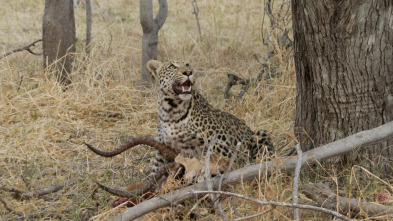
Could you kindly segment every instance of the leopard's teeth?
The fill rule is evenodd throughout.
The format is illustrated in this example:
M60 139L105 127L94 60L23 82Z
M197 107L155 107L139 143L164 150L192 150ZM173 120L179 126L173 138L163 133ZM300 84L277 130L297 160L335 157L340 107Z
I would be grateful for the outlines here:
M182 91L185 92L190 92L191 90L191 86L189 86L187 90L183 87L185 86L182 86Z

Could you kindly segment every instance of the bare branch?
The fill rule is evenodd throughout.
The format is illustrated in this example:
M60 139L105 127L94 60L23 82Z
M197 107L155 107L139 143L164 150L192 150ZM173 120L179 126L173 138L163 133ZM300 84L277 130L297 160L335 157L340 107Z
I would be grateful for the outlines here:
M215 145L216 144L218 135L216 133L213 137L206 153L205 166L205 176L207 184L207 187L209 191L213 191L212 183L211 182L210 163L210 159L212 152L213 148ZM217 196L214 194L210 194L210 197L212 201L214 204L214 208L218 210L221 216L225 221L229 220L228 218L223 211L223 210L219 202L218 196Z
M242 97L242 96L247 90L249 86L249 85L252 80L248 79L241 78L234 74L228 74L228 81L227 86L225 90L224 95L225 99L227 99L230 97L229 92L232 87L233 86L238 84L242 84L243 86L241 91L243 92L239 93L238 97L237 97L238 99ZM242 95L240 95L241 93Z
M1 190L7 191L13 193L18 199L20 195L24 193L24 191L18 189L13 187L1 186L0 189Z
M31 191L25 192L21 190L17 189L13 187L8 187L4 186L0 187L0 189L13 193L13 197L19 199L24 200L42 196L52 193L56 192L62 189L67 185L71 184L74 181L71 179L69 180L67 180L59 184L45 188Z
M350 136L303 153L302 162L302 166L319 162L347 153L356 148L366 146L373 143L382 141L392 137L393 135L393 121L376 128L360 132ZM190 193L197 191L202 191L207 190L205 182L195 184L163 195L159 197L155 197L147 201L141 203L116 216L115 220L130 220L135 219L151 211L170 205L168 202L181 202L191 197ZM250 165L233 171L228 174L228 178L224 181L223 185L239 184L241 182L245 182L256 178L260 175L260 171L266 171L267 176L277 170L284 172L289 172L295 169L297 162L297 157L283 157L259 164ZM219 186L220 177L215 177L211 179L214 190Z
M154 21L157 25L158 30L161 29L161 28L165 22L167 16L168 8L167 1L165 0L158 0L159 4L159 11L157 13L156 18L155 16Z
M271 0L268 0L266 4L265 5L266 13L270 19L271 28L272 30L274 29L275 21L274 16L272 12L271 5Z
M234 219L234 221L247 220L260 216L261 216L273 210L276 206L271 206L273 207L269 209L259 213L252 215L244 217L242 217Z
M235 193L219 191L195 191L190 194L210 194L208 193L220 194L238 197L244 199L257 203L261 205L270 205L279 206L290 207L295 208L312 210L329 214L341 219L348 221L351 221L351 219L337 212L324 208L316 207L316 206L297 204L293 204L281 202L269 201L263 201L259 200L243 195Z
M212 150L217 141L217 134L215 134L212 139L210 143L206 153L205 166L205 177L207 181L208 189L212 189L212 187L210 181L211 176L210 171L210 159L212 152Z
M39 189L27 192L20 195L20 198L23 199L30 199L36 197L42 196L62 190L65 186L69 185L74 181L71 179L69 180L67 180L59 184L48 187L47 188Z
M199 19L199 8L196 0L193 0L192 5L193 3L193 8L197 23L198 31L200 39L202 39L202 35L201 30Z
M322 183L314 184L302 184L302 192L308 197L319 204L322 207L331 209L333 208L338 210L345 214L355 213L351 216L356 216L361 213L365 213L369 216L380 216L393 215L393 207L389 206L385 206L380 204L374 203L369 203L361 202L357 199L337 196L337 194L330 190L329 187ZM339 208L336 207L339 206Z
M39 39L28 45L12 50L0 56L0 60L1 59L11 54L16 52L23 51L25 50L34 55L42 55L42 53L36 53L31 50L31 47L35 46L35 44L42 41L42 39Z
M298 198L299 180L301 168L302 156L302 151L299 143L296 145L297 155L298 157L296 166L295 170L295 174L293 184L293 204L296 205L298 204ZM296 220L300 220L299 209L300 208L295 208L294 211L294 219Z

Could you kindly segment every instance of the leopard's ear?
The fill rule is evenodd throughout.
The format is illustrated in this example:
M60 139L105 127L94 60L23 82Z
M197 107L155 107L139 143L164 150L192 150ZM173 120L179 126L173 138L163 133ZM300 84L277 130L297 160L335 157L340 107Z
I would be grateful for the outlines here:
M157 78L158 72L162 65L163 64L159 61L155 60L151 60L147 62L147 67L148 69L151 73L156 80Z

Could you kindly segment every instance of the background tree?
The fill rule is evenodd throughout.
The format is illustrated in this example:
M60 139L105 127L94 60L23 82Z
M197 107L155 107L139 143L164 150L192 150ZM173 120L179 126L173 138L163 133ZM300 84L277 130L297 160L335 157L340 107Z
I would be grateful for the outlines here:
M90 52L90 47L92 36L91 37L92 23L92 15L91 2L90 0L86 0L86 53L89 54Z
M43 20L43 48L44 68L52 68L56 70L56 77L57 81L64 85L70 84L71 80L68 74L71 72L73 59L71 53L75 52L76 35L75 28L75 23L73 5L73 0L45 0L45 6Z
M295 46L294 50L297 79L296 120L295 125L302 144L302 150L308 150L363 130L373 128L393 120L393 34L392 29L393 1L357 1L353 0L345 1L328 0L324 1L306 1L292 0L293 23ZM342 164L354 162L359 163L366 163L376 172L381 172L387 175L392 172L393 158L393 139L375 145L379 148L363 148L339 159Z
M153 81L152 77L146 66L147 62L152 59L157 59L158 32L163 25L166 19L168 10L167 1L165 0L158 0L159 4L159 9L157 15L153 20L153 5L152 0L140 0L140 22L143 30L142 49L142 56L141 79L141 88L150 87Z

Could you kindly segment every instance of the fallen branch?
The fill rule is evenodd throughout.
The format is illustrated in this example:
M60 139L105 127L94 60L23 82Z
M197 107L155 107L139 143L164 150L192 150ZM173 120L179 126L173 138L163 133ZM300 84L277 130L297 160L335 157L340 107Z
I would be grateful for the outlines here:
M52 193L56 192L62 189L67 185L68 185L74 181L71 179L58 184L46 188L34 190L33 191L25 192L15 188L11 187L1 187L0 189L2 189L13 193L13 197L21 200L25 200L46 195Z
M213 188L211 181L210 164L210 157L212 153L213 147L215 146L217 139L217 135L216 133L213 137L211 142L206 153L205 166L205 178L207 183L207 187L210 192L211 190L212 192ZM218 196L214 194L210 194L210 197L212 201L214 204L214 209L218 210L221 216L224 221L228 221L229 220L227 216L225 214L220 204ZM219 189L221 188L220 186Z
M360 132L350 136L303 153L303 156L301 165L303 166L317 163L349 152L356 148L367 146L373 143L382 141L392 137L393 135L393 121L376 128ZM147 213L166 206L170 206L171 202L179 203L192 197L191 193L198 191L207 191L207 181L195 184L151 199L143 202L135 206L116 216L114 220L133 220ZM227 178L223 183L223 185L239 184L239 183L255 179L260 175L261 171L266 171L268 176L277 170L284 172L294 171L297 163L297 157L283 157L259 164L250 165L233 171L229 173ZM215 189L219 186L220 176L210 179L214 189Z
M25 50L34 55L42 55L42 53L37 53L33 52L30 48L33 46L35 46L35 44L42 41L42 39L38 39L40 40L37 40L30 44L23 47L18 48L10 51L0 56L0 60L1 59L16 52L23 51Z
M312 210L329 214L335 216L339 218L348 221L352 221L349 218L339 213L329 209L313 206L309 205L295 204L286 203L282 202L268 201L263 201L259 200L243 195L235 193L219 191L195 191L190 194L213 194L211 193L217 194L221 194L231 196L233 196L251 201L260 204L261 206L266 205L289 207L295 208Z
M344 214L350 214L353 218L359 215L366 214L370 217L376 216L380 216L393 215L393 207L389 206L385 206L377 203L373 203L361 202L354 198L348 198L339 196L331 190L329 188L327 185L321 183L315 184L309 183L311 184L302 184L302 191L306 196L314 201L322 207L330 209L337 210Z

